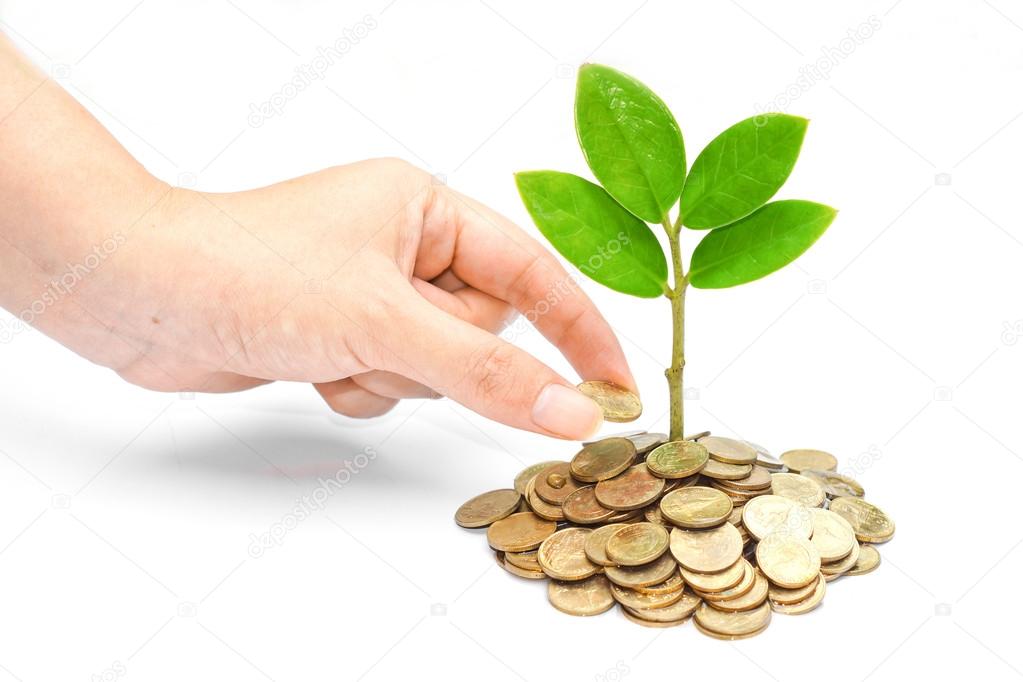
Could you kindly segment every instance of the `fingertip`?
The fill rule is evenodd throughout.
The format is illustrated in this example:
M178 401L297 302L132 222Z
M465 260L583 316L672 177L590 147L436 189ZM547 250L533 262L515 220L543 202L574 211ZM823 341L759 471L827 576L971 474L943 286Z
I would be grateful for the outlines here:
M592 400L575 389L561 384L551 383L543 388L532 407L532 418L535 425L541 429L566 439L577 440L586 440L599 431L603 424L603 414L599 406Z

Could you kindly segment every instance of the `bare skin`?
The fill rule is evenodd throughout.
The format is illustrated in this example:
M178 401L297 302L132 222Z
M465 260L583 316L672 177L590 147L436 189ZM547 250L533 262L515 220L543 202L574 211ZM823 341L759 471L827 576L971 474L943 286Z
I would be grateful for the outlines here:
M357 418L387 413L400 399L446 396L483 415L512 426L562 438L582 439L601 426L600 410L554 370L495 335L518 312L526 315L584 378L610 380L636 390L624 355L608 323L550 253L513 223L478 202L434 181L427 173L396 159L375 159L329 169L254 190L219 195L174 188L149 174L92 116L54 82L44 77L0 34L0 305L83 357L111 369L130 382L152 390L222 392L243 390L277 380L310 382L334 411Z

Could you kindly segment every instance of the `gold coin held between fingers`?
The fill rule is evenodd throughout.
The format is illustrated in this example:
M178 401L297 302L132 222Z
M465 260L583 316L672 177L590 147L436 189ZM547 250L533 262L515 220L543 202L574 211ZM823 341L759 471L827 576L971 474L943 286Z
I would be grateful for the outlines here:
M801 475L815 481L824 489L826 494L831 498L840 497L863 497L865 493L863 487L855 480L850 477L834 472L808 469L800 472Z
M856 562L853 567L844 574L846 575L853 576L866 574L876 569L882 560L877 549L871 545L865 544L859 546L859 554Z
M635 421L642 414L642 406L639 396L625 388L613 383L604 381L587 381L578 385L578 390L598 404L603 412L605 421L620 423Z
M792 471L797 473L803 470L809 469L827 471L834 471L837 467L837 460L834 455L820 450L808 449L797 449L787 451L780 456L781 461Z
M623 587L638 589L661 584L670 579L677 572L677 563L670 553L664 553L654 561L638 566L622 566L606 565L605 573L611 581Z
M699 529L713 527L726 521L732 513L733 505L729 497L719 490L700 486L692 486L670 492L661 499L660 508L662 516L674 524L686 528Z
M534 477L541 471L555 464L563 463L559 461L547 461L530 465L517 474L514 480L514 487L524 498L526 494L526 487L530 480Z
M895 531L895 524L880 508L860 498L854 497L841 497L833 499L829 506L830 510L844 517L851 525L859 542L880 543L890 540Z
M570 465L571 475L579 481L593 483L615 477L633 465L637 452L634 443L626 438L607 438L596 442L585 445L573 458Z
M556 531L556 523L541 518L530 512L519 512L511 515L492 524L487 531L488 542L493 549L509 552L521 552L536 549L548 537Z
M751 465L757 461L757 451L746 442L718 436L707 436L700 439L699 443L707 449L710 458L720 462L739 465Z
M584 545L584 551L586 555L592 562L601 566L613 566L616 564L608 558L606 554L606 545L609 538L622 528L626 527L626 523L611 523L597 528L588 536Z
M682 567L691 571L702 573L713 573L727 569L741 558L743 544L740 532L732 525L726 522L720 526L706 530L695 530L675 528L670 533L670 550Z
M857 541L853 529L845 518L829 510L815 508L811 510L813 517L813 532L811 536L811 542L817 550L822 562L830 562L837 561L849 555Z
M680 479L688 477L700 472L708 462L708 453L705 447L700 444L689 441L671 441L658 446L649 453L646 459L646 465L654 475L669 479Z
M774 584L791 589L802 587L812 581L821 571L821 561L816 549L807 539L785 532L777 532L764 537L756 547L756 558L758 567Z
M815 481L799 474L789 473L773 473L771 477L771 493L778 496L785 497L808 507L817 507L822 506L826 498L824 489Z
M597 573L601 567L589 561L584 550L585 541L592 530L581 528L567 528L556 532L544 540L538 549L537 559L544 572L552 578L559 580L581 580Z
M641 522L628 525L618 531L608 539L605 551L608 558L620 566L639 566L655 560L667 551L669 542L668 532L662 526L646 522Z
M611 609L615 603L607 579L602 575L597 574L583 580L566 582L566 581L551 580L548 585L548 599L555 608L567 614L577 616L588 616L597 615Z
M519 505L521 498L520 493L512 489L500 489L487 492L477 496L467 501L456 511L455 520L458 525L468 528L477 528L487 526L513 513Z
M809 509L787 498L774 495L762 495L749 500L743 508L742 517L743 525L754 539L759 541L768 535L780 531L792 533L807 539L812 535L813 519Z
M665 480L652 475L644 462L631 467L621 474L614 478L601 481L596 484L595 494L598 502L605 507L621 511L637 510L650 504L660 496L665 486Z

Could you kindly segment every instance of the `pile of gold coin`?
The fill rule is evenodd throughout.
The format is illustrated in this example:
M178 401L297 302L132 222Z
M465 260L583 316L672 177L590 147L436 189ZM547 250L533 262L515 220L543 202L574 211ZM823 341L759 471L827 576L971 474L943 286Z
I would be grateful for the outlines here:
M863 499L865 491L855 480L836 472L837 459L820 450L790 450L777 458L752 443L700 433L671 443L663 433L632 432L584 444L571 461L548 461L529 466L515 477L513 488L489 491L462 504L454 518L465 528L484 528L499 565L513 575L529 580L547 580L550 605L570 615L587 616L608 612L617 602L625 618L646 627L674 627L692 618L697 629L713 638L732 640L754 636L767 629L773 613L803 614L820 605L828 583L841 576L863 575L878 567L881 557L874 546L892 539L895 525L881 509Z

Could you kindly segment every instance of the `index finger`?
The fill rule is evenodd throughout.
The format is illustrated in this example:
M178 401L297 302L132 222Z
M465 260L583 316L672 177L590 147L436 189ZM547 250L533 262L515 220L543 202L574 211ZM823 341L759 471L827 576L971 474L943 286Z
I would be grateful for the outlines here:
M516 308L553 344L562 352L582 378L608 380L638 391L621 347L611 327L592 301L579 287L550 251L506 218L476 201L444 187L437 200L447 204L439 208L453 234L450 268L457 277L471 286L507 302Z

